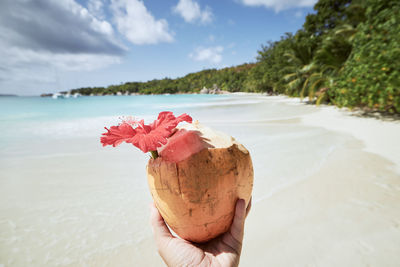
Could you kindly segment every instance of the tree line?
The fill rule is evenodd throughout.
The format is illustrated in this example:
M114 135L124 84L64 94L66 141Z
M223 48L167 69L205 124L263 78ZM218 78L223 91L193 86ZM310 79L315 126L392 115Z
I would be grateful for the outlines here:
M308 97L310 101L318 103L329 103L339 106L354 107L392 113L400 113L400 0L319 0L314 7L315 12L307 16L302 28L294 34L286 33L280 40L261 45L256 62L222 69L209 69L194 73L175 79L164 78L143 82L133 82L105 87L85 88L73 89L71 93L80 93L84 95L96 94L137 93L143 94L186 93L198 92L204 87L211 88L215 83L220 89L231 92L265 92L271 94L284 94L303 98Z

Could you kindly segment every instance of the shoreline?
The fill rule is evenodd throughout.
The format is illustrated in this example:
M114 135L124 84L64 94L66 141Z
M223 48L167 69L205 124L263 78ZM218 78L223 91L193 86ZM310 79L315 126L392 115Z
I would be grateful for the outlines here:
M391 142L391 140L396 140L400 135L400 121L395 120L391 121L384 120L383 118L365 117L359 115L358 111L351 111L346 108L339 108L335 106L325 105L319 105L321 106L312 105L316 110L316 112L301 116L301 122L305 125L324 128L328 130L352 135L357 139L362 141L365 146L365 151L377 154L389 160L394 163L397 172L400 173L400 140L397 145ZM294 104L307 105L299 98L290 98L285 96L281 96L282 102L289 104Z
M400 140L396 145L396 141L400 136L400 122L398 121L391 122L373 118L356 117L356 113L343 110L338 110L332 107L322 107L319 116L315 114L307 115L303 117L303 121L306 125L323 127L329 130L350 134L356 138L362 141L365 146L363 149L368 152L377 154L389 160L394 163L397 173L400 173Z
M331 106L310 106L316 112L300 115L299 125L322 128L337 134L343 134L350 137L345 144L331 153L316 172L304 178L284 186L255 202L246 222L245 236L241 261L242 266L380 266L396 266L400 260L400 147L398 139L400 135L400 121L391 122L373 118L359 118L357 113ZM306 105L299 99L283 96L274 98L272 102L279 102L291 105Z
M377 116L364 116L361 110L351 110L345 107L340 108L336 106L323 104L319 105L311 104L307 101L298 97L291 97L284 95L268 95L260 93L247 93L237 92L232 95L255 96L269 99L276 103L282 103L292 105L307 106L314 110L308 114L292 117L293 118L299 118L303 125L315 127L320 127L332 131L340 133L348 134L363 142L365 151L377 154L391 161L397 166L396 170L400 174L400 139L397 145L389 141L395 139L400 136L400 119L394 116L389 119L382 117L380 112Z

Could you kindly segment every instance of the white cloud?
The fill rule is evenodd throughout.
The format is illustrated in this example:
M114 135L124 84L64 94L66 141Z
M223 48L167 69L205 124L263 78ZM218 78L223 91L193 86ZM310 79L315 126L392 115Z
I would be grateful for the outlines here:
M81 54L82 55L68 54L36 53L33 51L27 51L21 50L20 52L24 59L19 58L15 61L15 65L10 66L6 69L0 69L0 93L11 93L21 95L37 95L48 92L55 92L80 87L81 85L75 81L84 81L87 72L103 68L110 65L120 63L121 59L118 57L107 55ZM76 77L68 81L61 77ZM5 53L0 53L2 60ZM13 56L17 55L15 50Z
M125 36L128 40L134 44L142 45L143 44L155 44L161 42L171 42L174 40L173 33L169 30L167 21L163 19L156 20L152 14L147 9L142 1L138 0L111 0L111 7L113 14L115 23L119 32Z
M186 22L195 23L193 22L199 21L204 24L206 24L212 22L213 16L213 14L210 7L206 6L202 11L200 7L200 6L196 1L192 0L179 0L178 4L173 8L173 11L178 14L181 15Z
M96 18L90 11L73 0L56 1L40 0L32 1L0 0L0 56L1 60L0 73L0 90L14 91L19 94L36 93L42 92L43 88L54 82L54 72L83 71L90 71L121 62L121 57L127 49L118 41L114 33L114 29L108 21Z
M97 18L104 19L105 15L104 14L104 9L103 11L104 3L101 1L103 0L89 0L87 6L90 13L97 17Z
M217 46L215 47L210 47L206 48L200 47L196 48L194 52L189 55L189 57L196 61L207 61L213 64L217 64L221 62L222 60L222 53L224 49L222 46Z
M267 8L271 8L278 12L286 9L302 7L311 7L318 1L316 0L241 0L242 3L249 6L263 6Z
M100 69L113 64L117 64L121 63L121 57L113 55L82 53L77 54L71 53L55 53L47 51L35 51L31 49L12 47L4 48L4 43L0 42L0 58L6 63L4 68L0 68L0 91L11 92L22 95L31 94L39 94L48 91L56 91L72 88L61 88L57 81L57 75L63 75L67 72L75 71L80 73Z
M55 1L38 0L34 1L0 0L0 37L11 47L22 47L39 51L51 51L54 53L90 53L121 54L125 49L121 43L115 38L114 31L110 23L104 20L98 19L94 16L85 8L73 0Z
M121 62L121 58L111 55L82 53L78 54L66 53L54 53L46 51L38 51L22 48L13 47L6 50L4 49L0 49L0 57L8 63L8 68L2 71L14 74L7 79L16 81L21 79L34 80L38 81L39 80L47 81L48 71L54 69L62 71L90 71L98 69L111 64L116 64ZM1 42L0 47L2 47Z

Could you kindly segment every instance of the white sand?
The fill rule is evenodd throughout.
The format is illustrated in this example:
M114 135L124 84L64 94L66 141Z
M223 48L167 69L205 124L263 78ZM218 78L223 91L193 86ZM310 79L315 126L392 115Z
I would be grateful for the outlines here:
M354 139L332 153L319 170L305 179L290 185L255 204L247 221L242 266L399 266L400 258L400 132L400 123L352 116L349 111L326 107L313 107L319 111L301 116L302 124L323 128L352 135ZM297 104L299 99L286 99L282 97L278 101Z
M242 94L219 102L201 103L193 107L186 106L178 112L187 112L203 124L232 135L250 151L255 169L255 181L253 193L253 207L247 221L241 266L400 266L400 123L353 116L348 112L332 107L304 105L297 99L283 97ZM146 183L145 168L147 157L127 144L117 148L102 148L97 140L103 127L111 123L101 118L86 119L82 125L77 121L39 128L46 132L34 133L36 137L13 150L0 151L0 265L11 266L164 266L156 251L148 221L150 196ZM67 132L75 126L81 135L76 137L63 136L47 141L46 134L54 135L55 131Z
M344 109L340 109L330 106L321 106L316 108L320 110L319 112L303 116L302 121L307 125L322 127L335 131L349 134L362 141L365 146L364 150L373 153L377 154L388 159L393 162L398 173L400 173L400 121L385 121L373 118L363 118L357 117L357 113L351 112Z

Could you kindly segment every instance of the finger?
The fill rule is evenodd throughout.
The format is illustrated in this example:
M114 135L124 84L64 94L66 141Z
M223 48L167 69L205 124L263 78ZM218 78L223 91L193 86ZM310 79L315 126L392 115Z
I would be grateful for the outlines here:
M245 202L243 199L239 199L236 204L235 213L233 221L230 229L230 233L236 242L241 245L243 238L244 227L244 223L246 216L246 211Z
M151 206L151 214L150 218L153 232L156 240L164 238L172 238L172 235L165 223L164 220L160 214L154 203L152 203Z
M251 209L252 203L252 195L247 206L246 211L246 219L247 217L247 216L249 213Z

